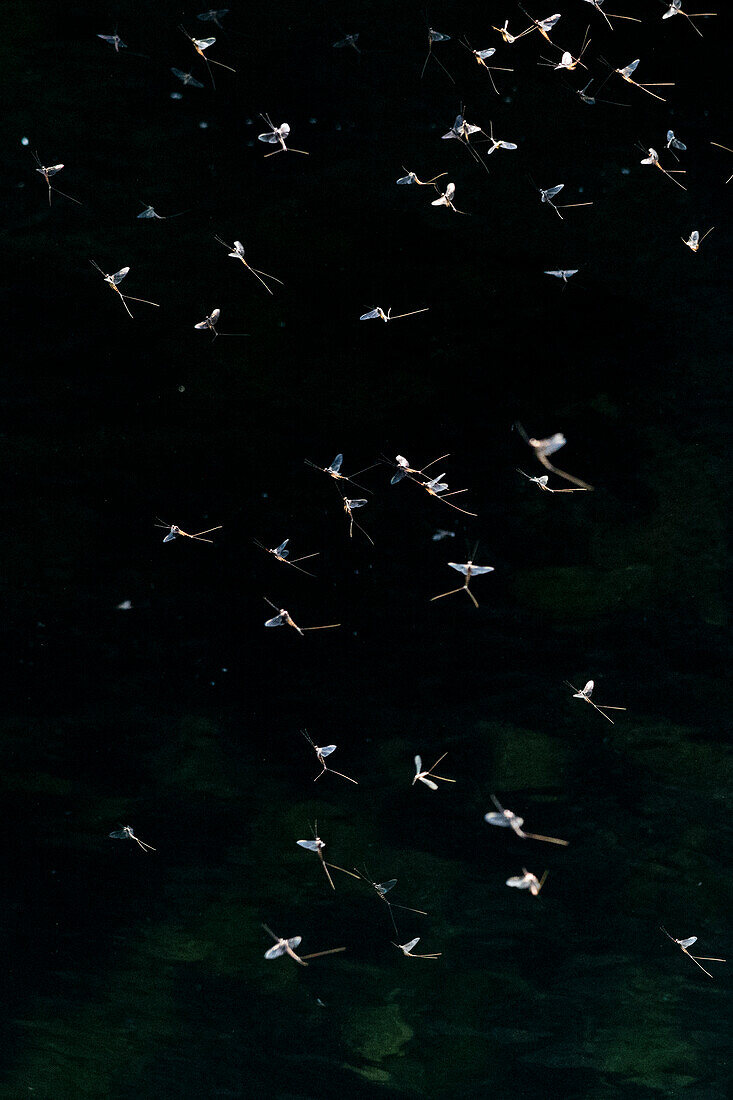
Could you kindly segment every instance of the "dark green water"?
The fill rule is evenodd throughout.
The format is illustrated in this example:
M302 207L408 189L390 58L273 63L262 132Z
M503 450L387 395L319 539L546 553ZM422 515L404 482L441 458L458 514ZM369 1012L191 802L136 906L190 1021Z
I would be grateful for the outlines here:
M626 5L648 23L609 31L592 11L592 72L642 56L647 80L676 80L666 105L610 83L602 93L631 107L584 106L535 61L548 52L530 37L508 54L498 101L470 57L453 40L441 54L457 85L431 64L422 83L424 12L374 3L311 11L289 3L254 12L234 3L212 54L239 71L217 74L217 91L181 88L170 65L207 77L175 26L210 33L177 3L3 5L5 246L13 317L4 364L4 715L0 738L5 826L3 1097L48 1100L82 1097L386 1097L724 1098L729 1076L729 963L708 979L659 932L698 937L701 954L729 955L729 744L724 566L729 452L725 442L730 157L708 143L733 144L719 85L730 24L721 16L700 41L680 18L661 24L656 4ZM363 475L370 502L358 515L376 544L348 536L339 496L303 458L325 465L343 450L346 473L400 451L418 465L445 451L447 478L477 519L460 515L378 468ZM334 895L314 857L296 847L315 821L335 863L399 882L390 896L429 915L394 910L401 943L417 935L438 961L402 958L386 908L365 885L337 875ZM541 472L512 426L517 418L538 438L562 430L569 440L557 463L597 486L590 494L545 495L514 471ZM484 174L456 144L439 141L464 102L467 116L520 146ZM496 5L431 5L431 24L480 48L499 44L486 27L517 15ZM671 125L686 143L687 194L637 162ZM403 165L424 177L448 170L466 219L430 207L428 190L394 187ZM343 945L347 951L300 969L287 958L266 962L263 922L312 951ZM568 839L568 848L525 841L483 823L493 792L536 832ZM289 120L303 156L262 159L257 112ZM87 261L111 271L130 264L129 292L162 302L129 320ZM477 560L496 569L473 583L480 610L461 595L431 605L478 540ZM252 262L286 282L271 298L213 239L243 239ZM286 570L252 546L252 538L310 553L316 580ZM264 631L265 595L306 625L341 621L338 632ZM569 201L594 200L561 221L539 203L527 175L545 187L564 180ZM594 677L599 700L628 707L613 727L563 688ZM83 207L55 198L50 210L22 135ZM339 747L332 764L360 782L321 777L299 730ZM161 541L156 515L192 531L222 523L213 545ZM411 785L415 752L428 763L447 750L439 792ZM430 305L430 313L388 326L357 321L376 303L399 312ZM503 885L524 866L548 880L537 899ZM223 331L250 335L213 342L191 327L217 305ZM561 44L578 50L589 14L567 7ZM106 838L126 822L157 852ZM542 271L563 266L581 268L566 290ZM130 49L117 54L94 36L116 28ZM716 225L697 256L678 239ZM180 219L137 221L141 202ZM362 55L330 44L358 29Z

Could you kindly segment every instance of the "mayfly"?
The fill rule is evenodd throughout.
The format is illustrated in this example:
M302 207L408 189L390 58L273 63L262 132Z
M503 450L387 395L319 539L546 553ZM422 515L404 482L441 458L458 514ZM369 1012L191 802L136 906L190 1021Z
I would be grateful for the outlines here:
M300 628L294 621L286 609L277 609L276 605L266 597L263 598L273 609L278 610L278 614L265 622L264 626L269 628L287 625L293 628L303 637L305 632L340 627L341 623L335 624L328 624L320 626Z
M688 190L681 182L673 179L673 174L686 174L684 170L668 170L662 167L659 161L659 156L655 149L650 147L648 150L648 155L639 162L643 165L651 165L655 166L667 176L674 183L683 190Z
M553 44L549 36L550 31L553 29L561 17L561 14L554 14L542 20L536 20L519 4L520 9L531 21L533 25L533 29L537 29L545 40L549 43Z
M353 480L340 472L344 458L343 454L339 453L335 457L330 466L323 468L314 463L308 459L304 460L306 465L319 471L327 474L336 481L346 481L363 491L370 492ZM376 463L355 473L354 477L373 469Z
M475 517L477 514L464 509L456 505L446 498L468 492L468 489L456 490L450 492L446 492L449 485L441 480L445 475L442 473L429 481L417 482L431 496L442 501L454 509L471 516Z
M408 185L415 184L419 186L423 186L432 185L437 191L436 181L446 175L446 171L428 181L421 181L414 172L407 170L403 165L403 169L407 174L396 181L397 185Z
M581 101L588 105L594 105L598 102L610 105L614 105L624 107L629 106L615 101L601 100L597 100L595 96L587 94L587 92L593 82L593 78L581 89L570 88L570 90L577 94ZM601 84L599 91L602 88L606 81Z
M612 19L620 19L641 23L639 19L632 17L610 13L606 13L602 8L603 0L585 0L589 3L601 14L606 21L609 27L613 30L613 27L610 21Z
M449 457L449 454L444 454L426 464L423 468L417 469L410 466L408 461L403 455L397 455L395 472L391 479L390 484L394 485L400 482L408 475L416 475L416 477L422 477L426 480L429 480L429 475L424 474L426 470L437 462Z
M514 143L501 140L495 139L493 135L493 122L490 120L490 126L489 139L493 146L487 150L487 156L493 154L498 149L513 151L517 150L518 146Z
M512 812L504 809L492 793L491 798L498 812L490 812L484 815L484 820L491 825L511 828L518 837L535 839L560 845L567 846L569 842L561 839L549 837L544 835L527 832L522 829L524 819L516 815Z
M465 583L458 588L443 593L431 598L431 602L448 595L458 593L465 590L475 607L478 608L478 603L469 587L472 576L485 574L494 571L494 567L478 566L471 561L464 564L452 562L447 562L449 566L465 576Z
M132 300L141 302L159 308L159 304L148 300L124 294L119 289L119 284L126 276L130 272L130 267L124 267L113 274L105 274L99 265L94 260L89 260L92 265L102 276L104 280L119 296L125 309L130 317L134 318L127 304L127 300Z
M612 724L614 724L613 720L604 712L609 709L624 711L628 708L615 706L605 706L597 705L591 698L594 687L594 681L591 680L587 682L582 690L578 689L568 681L565 681L566 685L572 689L574 693L573 698L581 699L585 701L595 708L605 718Z
M674 82L658 82L641 84L633 80L631 75L636 69L639 63L639 59L635 59L625 67L613 70L616 73L625 81L630 84L637 87L651 96L665 103L667 99L649 90L650 87L661 86L674 86Z
M319 746L315 745L308 733L304 728L301 733L314 750L317 759L322 769L313 781L317 781L325 772L330 772L339 776L351 782L355 785L359 785L356 780L327 766L325 762L325 758L331 755L336 749L337 745Z
M559 64L554 64L550 61L544 60L539 63L557 70L573 71L579 66L587 70L587 66L582 63L582 57L591 42L588 38L588 31L587 29L581 50L577 58L567 51L563 51Z
M431 959L439 958L443 953L415 954L412 949L419 943L421 937L416 937L404 944L397 944L392 941L393 945L399 949L407 957L413 957Z
M455 193L455 184L451 182L447 184L444 194L439 192L440 196L437 200L432 200L431 205L436 206L446 206L456 213L466 214L454 206L453 200Z
M481 164L488 173L488 168L485 163L476 150L471 146L470 141L471 136L476 133L480 133L485 137L486 135L480 126L470 123L459 113L450 129L440 137L443 140L458 140L465 146L471 156L476 162Z
M253 540L255 545L272 555L281 563L288 565L305 574L311 577L315 575L300 567L297 563L318 556L318 552L311 553L292 560L289 559L289 553L288 546L289 540L287 537L277 548L268 548L258 540Z
M222 525L193 534L190 534L184 531L178 526L165 523L159 519L155 526L169 531L163 540L164 543L170 542L179 536L209 543L213 543L212 539L203 538L202 536L210 533L216 530L222 529Z
M263 955L266 959L270 960L286 954L303 966L308 966L306 960L342 952L346 950L345 946L302 956L297 955L295 951L302 941L302 937L280 938L266 925L262 924L263 929L277 942Z
M210 67L213 64L235 73L237 71L229 66L209 58L205 51L216 43L216 38L212 37L208 38L198 39L193 37L187 32L183 26L178 26L182 33L188 38L197 54L204 60L212 82L212 87L215 87L214 79Z
M271 153L265 154L265 159L270 156L285 152L294 152L304 155L310 155L308 152L290 147L285 143L290 133L290 125L285 122L276 128L267 114L260 115L269 126L271 131L258 135L258 140L271 144L279 144L280 148Z
M564 489L558 489L550 488L548 484L549 479L547 475L535 477L530 476L517 467L518 472L527 479L536 484L541 490L553 493L573 493L586 490L580 488Z
M516 35L512 35L508 30L508 20L505 20L504 26L500 28L492 25L492 29L496 31L500 34L504 42L508 44L512 44L521 38L529 34L536 28L532 25Z
M450 36L443 34L428 27L428 50L424 64L421 73L421 79L423 78L428 62L433 55L432 50L433 43L437 42L450 41ZM434 59L449 78L455 85L454 79L439 59L435 55Z
M414 758L416 773L412 781L413 787L418 780L433 790L437 790L438 786L432 779L438 779L443 781L456 783L456 780L451 779L434 774L434 768L447 756L447 751L428 769L422 770L422 760L420 755L416 755Z
M210 9L197 15L196 18L203 22L212 22L220 29L224 29L219 20L229 13L229 9Z
M677 149L681 151L687 151L687 145L677 139L672 129L668 130L666 135L667 141L666 147L668 150Z
M478 64L486 70L495 92L499 96L499 92L492 75L492 70L513 72L513 68L497 66L491 66L486 63L487 59L493 57L496 53L496 48L491 48L480 50L476 50L471 47L467 41L461 42L469 51L473 56Z
M194 325L195 330L208 330L214 333L213 339L220 335L225 336L246 336L249 334L237 333L219 333L216 327L220 317L221 312L219 308L215 308L204 320Z
M79 205L83 205L79 200L61 191L50 183L50 179L64 168L63 163L51 166L43 166L37 154L33 152L33 157L37 166L35 170L42 175L47 185L49 207L52 203L51 192L54 191L58 194L69 199Z
M713 975L703 967L697 960L700 959L707 961L719 961L726 962L726 959L718 957L694 956L689 952L688 948L698 941L696 936L694 936L683 939L678 939L670 935L664 927L660 925L660 929L671 940L677 944L686 955L692 959L701 970L714 980Z
M515 426L522 437L533 450L539 460L545 468L571 482L582 489L592 491L593 487L581 480L561 470L550 463L548 457L566 444L567 440L560 432L548 438L541 440L529 438L521 424L517 422Z
M318 856L331 886L335 891L335 887L328 867L342 871L354 878L358 878L358 876L345 869L329 863L325 859L323 855L323 850L325 847L325 843L317 834L317 821L313 828L314 840L300 840L296 841L297 845L306 850L315 852Z
M391 315L391 306L386 313L378 306L367 312L361 315L359 320L380 319L385 322L392 320L410 316L429 311L429 307L423 307L423 308L398 315Z
M132 827L128 826L123 826L120 830L111 832L108 837L115 839L133 839L143 851L151 850L156 851L156 849L142 841L134 834Z
M186 73L179 69L171 66L171 72L186 86L201 88L204 87L203 83L194 78L191 73Z
M555 212L561 220L564 220L560 210L566 208L593 205L592 201L572 204L566 204L561 207L559 207L552 201L560 192L564 187L564 184L559 184L547 189L543 189L535 186L540 194L541 202L549 205Z
M97 34L97 37L107 42L114 47L115 52L119 53L120 48L127 48L125 43L121 39L119 35L116 33L113 35L109 35Z
M348 34L344 38L333 44L333 48L338 48L351 47L358 53L362 53L357 44L359 36L359 32L352 34Z
M681 8L681 4L682 0L671 0L671 4L668 10L662 16L662 20L667 20L675 15L680 14L684 16L699 36L703 37L702 33L695 25L692 21L694 18L711 17L716 16L718 13L685 13Z
M522 868L523 873L522 876L514 876L506 880L506 886L522 889L528 889L532 895L536 897L542 888L549 872L545 871L540 881L533 873L528 872L526 868Z
M372 546L374 546L374 541L366 531L354 518L353 513L353 509L360 508L364 506L369 502L365 499L352 499L345 497L343 499L344 510L349 519L349 537L353 537L353 527L356 526L365 536Z
M229 257L239 259L248 270L252 272L265 289L272 295L274 291L264 282L265 278L274 281L280 285L284 285L281 280L273 276L258 269L254 268L246 261L244 247L241 241L235 240L233 245L230 245L221 238L215 235L215 240L229 249Z
M427 915L426 911L416 909L392 902L387 899L386 895L397 883L396 879L388 880L382 883L375 882L371 880L355 868L358 877L364 881L374 889L379 899L387 905L395 933L399 935L394 919L392 911L393 906L422 915Z
M704 240L715 227L711 227L701 238L697 230L692 231L688 240L681 239L686 246L690 248L694 253L698 252L703 240Z
M569 278L577 273L579 269L561 269L557 270L545 270L544 273L561 279L566 285Z

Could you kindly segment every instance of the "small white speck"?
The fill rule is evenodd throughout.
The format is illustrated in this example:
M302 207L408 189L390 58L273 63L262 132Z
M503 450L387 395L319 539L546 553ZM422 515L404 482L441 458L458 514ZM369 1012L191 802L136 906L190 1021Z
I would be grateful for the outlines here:
M314 117L310 118L309 119L309 124L313 125L317 123L317 119Z
M627 176L631 173L629 168L622 168L621 170L621 174Z
M181 100L182 98L182 93L176 92L171 92L170 94L170 98L174 100Z
M207 121L200 121L199 124L199 128L203 130L207 130L209 125Z
M185 388L187 388L183 385L179 385L178 390L178 392L182 393L185 392Z
M29 139L25 136L21 138L21 145L24 146L28 146L29 144Z

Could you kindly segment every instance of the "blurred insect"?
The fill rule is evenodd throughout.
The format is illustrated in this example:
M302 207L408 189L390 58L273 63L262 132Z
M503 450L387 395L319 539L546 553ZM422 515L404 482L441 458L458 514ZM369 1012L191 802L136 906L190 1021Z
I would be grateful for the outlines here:
M568 278L577 273L579 269L562 269L558 270L545 270L544 273L558 278L562 279L563 283L567 285Z
M372 546L374 545L373 540L365 530L354 518L353 513L353 509L359 508L364 506L369 502L365 499L351 499L344 497L343 500L344 510L349 519L349 537L351 538L353 534L353 527L356 526L365 536Z
M458 140L466 148L470 155L476 162L481 164L488 173L488 168L485 163L476 150L470 143L471 136L476 133L480 133L485 137L486 135L480 126L470 123L459 113L450 129L442 135L442 140Z
M280 148L271 153L265 154L265 159L271 156L280 153L295 152L304 155L310 155L306 151L292 148L286 145L286 139L290 133L290 125L285 122L276 128L267 114L261 114L262 119L271 127L270 131L262 134L258 134L258 140L271 144L279 144Z
M624 711L628 708L613 706L599 706L590 698L594 688L594 681L590 679L582 690L578 689L568 681L564 681L566 685L572 689L574 693L573 698L578 698L587 702L612 724L614 724L613 720L604 712L609 709Z
M233 245L230 245L219 237L215 235L215 240L229 249L229 257L239 259L248 270L253 273L258 280L272 296L273 292L267 285L263 279L267 278L281 285L285 285L282 281L275 277L258 269L253 268L245 259L244 247L241 241L235 240Z
M672 130L667 130L667 141L666 147L668 150L677 149L683 151L687 151L687 145L676 138Z
M561 220L564 220L560 213L560 209L582 206L593 205L593 202L587 202L571 204L565 204L560 208L551 200L564 188L564 184L560 184L547 189L540 188L534 185L540 194L542 203L548 204L555 212Z
M724 150L729 152L733 152L733 149L732 149L721 144L716 142L711 142L711 144ZM732 174L726 182L726 184L733 180L733 176Z
M530 481L538 485L541 490L553 493L572 493L586 490L578 488L568 489L558 489L550 488L548 484L549 479L547 474L537 477L531 477L517 467L517 471Z
M425 480L429 480L429 476L424 473L431 466L445 458L449 457L449 454L444 454L426 464L424 468L418 469L410 467L407 459L403 456L397 454L395 472L391 479L390 484L394 485L400 482L408 475L415 475L418 477L424 477Z
M293 628L303 637L305 632L340 627L341 624L327 624L322 626L308 627L302 628L297 625L285 609L278 609L274 603L264 596L265 601L273 608L279 611L277 615L268 620L264 624L265 627L277 627L287 625Z
M413 957L431 959L439 958L443 953L419 954L415 954L412 949L419 943L421 937L416 937L405 944L396 944L392 941L393 945L399 949L407 957Z
M532 895L536 897L539 893L546 879L548 872L545 871L540 881L535 875L522 868L523 873L522 876L509 877L506 881L506 885L520 889L528 889Z
M455 537L455 532L450 530L444 529L438 529L432 536L432 541L441 541L447 538L451 537Z
M702 33L695 25L692 21L694 18L709 17L717 16L717 13L685 13L681 8L681 4L682 0L671 0L671 4L668 10L662 16L662 20L666 20L678 14L682 15L687 19L691 26L700 37L703 37Z
M538 459L546 469L577 485L582 489L592 491L593 487L581 480L561 470L550 463L548 457L566 444L566 438L560 432L544 440L529 438L521 424L516 422L515 427L524 440L533 450Z
M36 152L32 154L37 166L35 170L42 175L47 185L49 206L52 206L51 192L53 191L60 195L69 199L79 205L83 205L80 201L65 193L50 184L50 179L64 168L64 164L62 163L52 166L43 166Z
M629 106L615 101L611 101L600 99L597 100L596 97L586 94L594 80L592 79L581 89L576 89L569 86L571 91L579 96L580 100L588 105L594 105L598 102L599 103L624 107ZM599 91L602 88L606 81L600 85Z
M119 35L115 32L115 35L105 35L99 34L96 36L107 42L114 47L115 52L119 53L120 48L127 48L125 43L121 39Z
M264 957L269 960L286 954L303 966L308 966L307 960L345 951L345 946L302 956L297 955L294 949L298 947L302 941L302 937L298 936L287 939L276 936L268 926L263 923L262 928L276 941L274 946L264 953Z
M678 939L670 935L664 927L660 925L660 929L671 941L676 943L687 956L704 972L714 980L713 975L703 967L697 960L701 959L705 961L727 961L726 959L717 957L695 956L690 953L688 948L697 942L698 937L694 936L683 939Z
M602 8L603 0L585 0L589 3L601 14L606 21L609 27L613 30L613 27L610 21L612 19L623 19L627 21L631 21L641 23L641 20L631 17L610 13L606 13Z
M424 64L421 73L421 80L423 77L431 56L454 84L454 79L437 57L432 54L432 47L434 42L450 41L450 36L443 34L428 27L428 50Z
M587 70L587 65L582 63L582 57L591 42L588 38L589 27L586 32L581 50L577 58L567 51L563 52L559 63L555 65L550 61L544 59L538 63L547 66L557 70L573 71L579 66Z
M330 466L323 469L308 459L304 460L306 465L327 474L336 481L344 480L352 484L363 491L370 492L355 482L352 478L340 473L344 458L343 454L337 454ZM373 464L368 467L356 472L354 476L359 476L360 474L372 469L377 464Z
M537 29L544 39L549 43L555 45L551 41L549 34L561 17L561 14L554 14L542 20L536 20L519 4L520 9L530 20L533 25L533 29Z
M569 842L564 840L527 832L522 829L524 819L503 808L496 798L492 793L491 798L498 812L490 812L484 815L484 819L488 824L504 827L510 827L518 837L535 839L568 847Z
M487 156L493 154L498 149L502 149L512 151L517 150L518 146L514 143L501 140L495 139L493 135L493 121L490 121L489 139L493 146L487 150Z
M439 192L440 196L437 200L432 200L431 205L436 206L445 206L449 208L454 212L463 214L467 213L457 209L452 201L455 194L455 184L451 182L447 184L444 194Z
M448 562L449 566L465 576L465 583L458 588L443 593L431 598L431 602L451 594L455 594L465 590L476 608L478 609L478 603L469 587L472 576L485 574L494 571L494 567L484 567L474 565L472 561L463 564Z
M220 316L220 308L215 308L204 320L196 324L194 328L198 330L211 330L214 334L213 340L218 336L216 325Z
M186 73L179 69L171 66L171 72L186 86L201 88L205 87L202 83L195 79L191 73Z
M156 849L142 841L134 834L132 827L128 826L123 826L120 830L111 832L108 838L119 839L133 839L143 851L151 850L156 851Z
M414 172L407 170L403 165L403 169L407 174L396 181L397 185L408 185L415 184L419 186L423 186L432 185L437 191L438 189L435 185L436 181L446 175L446 172L440 173L439 175L428 181L421 181Z
M329 871L329 867L335 869L342 871L351 877L358 878L358 876L345 869L329 863L325 859L323 855L323 851L325 844L317 834L317 821L313 828L314 840L297 840L297 845L307 850L317 853L329 882L333 890L336 889Z
M164 543L170 542L178 536L206 542L213 543L213 540L201 537L216 530L222 529L222 525L193 534L189 534L176 525L170 525L159 519L155 526L165 529L169 532L163 540Z
M682 183L673 179L673 174L686 174L684 170L668 170L662 167L659 161L659 156L655 149L650 147L648 150L648 156L644 158L639 162L643 165L651 165L655 166L661 171L674 183L683 190L688 190Z
M334 48L352 47L357 53L361 53L357 43L359 36L359 32L347 35L341 40L333 44Z
M447 755L446 751L428 770L422 770L422 761L420 756L416 755L414 758L416 773L412 781L413 787L418 780L433 790L438 790L437 784L433 782L433 778L448 782L457 782L454 780L434 774L434 769Z
M219 29L223 29L222 24L218 21L229 13L229 9L210 9L197 15L196 18L203 22L213 22Z
M435 478L429 481L417 482L430 495L446 504L454 509L471 516L475 517L477 514L461 508L445 498L456 495L460 495L468 491L467 489L455 490L448 493L444 491L448 489L448 484L440 481L445 475L442 473Z
M492 28L500 34L504 42L508 44L512 44L521 38L529 34L535 29L533 24L521 32L517 35L512 35L508 30L508 20L506 20L502 29L492 25Z
M306 740L312 746L322 770L313 780L315 782L326 772L330 772L339 776L351 782L355 785L359 785L356 780L327 766L324 760L336 750L337 745L330 745L323 747L315 746L306 729L300 731Z
M641 84L633 80L631 75L636 69L639 63L639 58L624 67L612 71L618 74L625 81L630 84L637 87L651 96L665 103L666 99L656 93L649 91L649 87L662 86L674 86L674 82L658 82Z
M204 60L212 83L212 87L216 87L210 65L216 65L225 69L236 74L236 70L229 66L209 58L205 51L217 42L215 37L200 39L196 39L189 34L182 25L178 25L181 32L188 38L197 54Z
M142 212L135 216L139 219L162 220L170 220L170 219L181 215L187 211L177 213L172 215L162 216L157 213L153 206L140 201L140 203L144 208Z
M375 307L375 308L360 316L359 320L380 319L386 322L392 320L410 316L429 311L429 307L426 307L398 315L391 315L391 306L385 314L381 307Z
M703 240L704 240L715 227L711 227L701 238L697 230L692 231L688 240L681 239L685 245L689 247L694 253L698 252Z
M492 75L492 71L515 71L511 68L496 66L491 66L486 63L486 59L494 56L496 52L496 48L490 48L483 50L476 50L471 47L467 40L460 42L471 53L478 64L485 69L488 75L495 93L499 95L498 89Z
M130 267L125 267L111 275L105 274L95 261L89 260L92 265L102 276L105 282L119 295L123 305L130 317L134 318L127 304L127 300L132 300L142 302L153 306L159 309L159 304L148 300L124 294L119 289L119 284L126 276L130 272Z
M277 547L272 549L267 547L257 539L254 540L255 545L275 557L278 561L290 566L303 573L310 576L315 575L300 567L297 563L314 557L319 556L318 552L311 553L292 560L289 559L289 551L287 547L290 539L286 539Z
M425 911L419 910L396 903L388 901L386 894L396 885L397 880L393 879L380 883L374 882L355 868L356 875L373 888L380 900L386 904L388 908L390 917L395 933L399 935L392 910L395 907L423 915L428 915Z

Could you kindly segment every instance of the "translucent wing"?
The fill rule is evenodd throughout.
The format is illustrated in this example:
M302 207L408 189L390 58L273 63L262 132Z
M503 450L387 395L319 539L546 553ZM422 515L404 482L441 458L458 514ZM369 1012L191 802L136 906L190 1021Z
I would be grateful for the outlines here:
M329 468L329 471L336 473L340 471L344 458L343 454L338 454L334 459Z
M589 680L584 687L582 691L582 694L588 697L590 697L594 688L594 680Z
M485 50L475 51L477 57L484 59L493 56L496 52L496 48L491 48Z
M441 41L445 41L450 40L450 36L443 34L439 32L435 31L431 28L429 31L429 35L430 41L434 42Z
M674 132L671 129L667 131L667 136L666 134L667 141L671 143L674 142L675 138Z
M164 538L162 542L166 543L176 538L177 532L172 529Z
M345 505L348 505L349 509L358 508L364 506L369 502L365 499L356 499L356 500L345 498Z
M372 319L379 318L380 314L379 308L376 308L360 316L360 320ZM405 182L404 180L397 182Z
M378 892L382 895L386 894L390 890L396 885L397 881L396 879L392 879L387 881L383 883L375 883L374 885Z
M568 67L573 63L573 58L572 54L568 52L564 52L562 55L561 62L559 67Z
M299 840L295 843L303 848L311 851L318 852L320 848L325 846L322 841L314 840Z
M431 202L431 205L435 206L446 205L446 200L447 192L445 197L444 195L438 199Z
M461 564L453 562L446 563L452 568L461 573L467 576L469 568L468 564Z
M483 567L472 565L471 568L471 573L474 575L480 575L485 574L489 572L494 571L494 567Z
M277 615L265 622L265 627L277 627L285 624L287 620L286 619L286 613L283 611Z
M216 42L216 38L210 37L212 38L200 39L193 39L194 45L203 50L208 48Z
M57 164L57 165L37 170L48 176L52 176L61 170L65 166L62 164Z
M407 469L409 465L408 461L405 457L400 455L396 455L396 461L400 467Z
M514 143L504 141L500 141L496 144L501 148L508 150L515 150L519 147Z
M639 63L639 59L636 59L628 65L619 71L621 75L627 77L631 75L636 69Z
M124 267L110 277L114 285L118 285L126 276L129 272L130 268L128 267Z
M153 219L159 217L152 206L147 206L145 210L136 216L139 219Z
M487 823L501 827L510 827L510 822L504 813L493 811L495 812L490 812L484 815L484 819Z
M401 945L402 950L407 953L411 951L420 941L420 937L416 937L404 945Z
M215 308L209 318L209 319L213 324L217 323L220 316L220 308Z
M446 188L445 196L448 200L452 200L455 194L455 186L453 183L449 183Z
M543 440L531 440L530 443L535 449L545 455L550 455L558 450L566 444L566 438L560 433L553 434L553 436Z
M511 877L506 881L506 885L520 889L527 889L530 885L530 881L526 875L522 876L517 876Z
M547 201L547 200L552 198L560 192L563 188L565 184L561 184L553 187L542 192L543 201Z
M337 746L335 745L328 745L330 746L320 747L316 750L320 756L325 757L331 754L336 750Z
M412 173L402 177L395 182L399 185L408 185L414 182Z
M276 944L265 952L264 957L267 959L273 959L282 955L286 949L285 944Z
M288 136L290 132L290 126L286 123L282 123L278 130L279 134L284 138Z
M531 479L537 481L537 483L543 486L547 486L549 479L548 475L544 475L536 479Z
M389 483L393 485L401 481L406 475L406 470L401 468L396 470Z
M678 942L682 948L687 948L692 945L697 941L698 937L694 936L679 941Z
M559 20L562 16L559 14L555 14L545 19L538 22L540 27L541 26L545 31L549 31Z
M696 246L699 242L699 232L695 230L691 232L690 237L690 242Z
M547 270L543 273L557 277L561 278L564 276L564 272L561 270Z
M435 492L441 492L448 488L447 483L441 483L440 479L445 475L441 474L427 483L427 487L431 489Z
M682 151L687 151L687 145L675 138L671 143L673 147Z
M274 551L275 555L286 557L288 556L289 552L286 548L289 541L289 539L285 539Z
M275 144L279 144L279 136L277 132L271 132L266 133L258 135L258 140L268 143Z
M426 777L420 777L420 781L426 785L433 790L437 790L438 788L437 784L430 779Z
M109 834L109 838L120 839L125 839L130 837L130 833L126 828L121 830L114 831Z
M420 754L414 757L414 761L416 770L416 774L419 774L422 768L422 763Z
M201 330L209 328L209 319L207 316L207 319L199 323L194 326L195 329Z
M469 135L480 131L481 127L477 125L466 122L464 125L464 132Z

